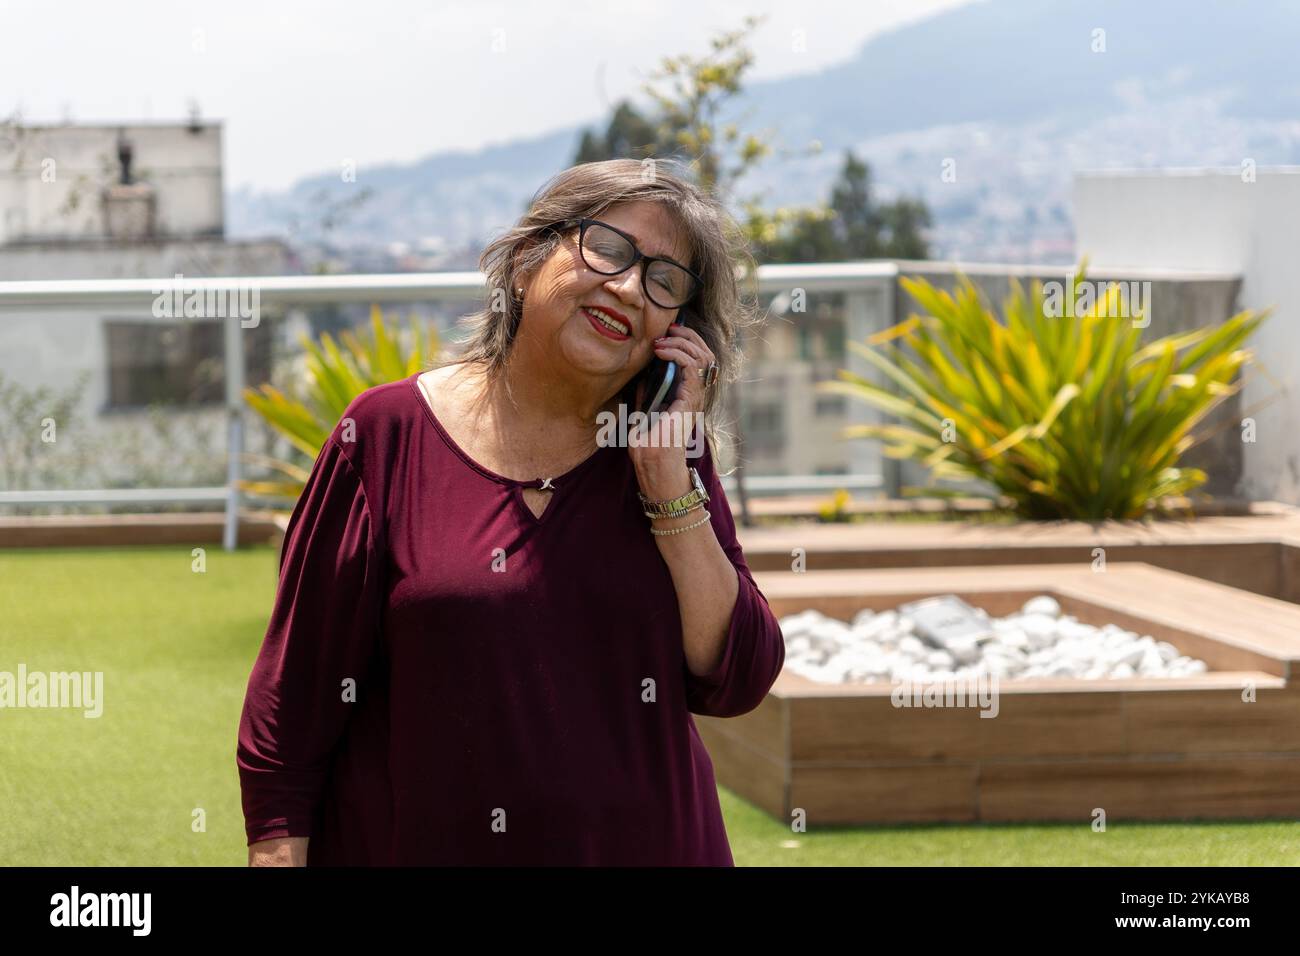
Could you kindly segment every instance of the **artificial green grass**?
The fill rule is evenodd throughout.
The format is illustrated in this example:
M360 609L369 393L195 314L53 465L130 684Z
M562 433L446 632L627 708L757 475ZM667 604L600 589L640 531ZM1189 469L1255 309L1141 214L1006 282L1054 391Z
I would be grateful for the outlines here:
M7 865L217 865L246 863L234 754L244 689L274 600L276 554L266 547L228 554L215 546L206 548L206 572L194 573L190 547L0 552L0 670L16 671L20 661L31 671L104 671L103 715L91 719L74 710L18 709L0 711L0 842ZM204 811L206 832L195 832L195 809Z
M248 675L261 642L274 597L277 551L267 545L229 553L207 546L205 573L194 573L189 546L151 548L0 551L0 670L104 671L104 714L90 720L72 709L0 709L0 863L11 865L244 865L247 857L234 756L238 722ZM737 865L1300 865L1300 822L1136 824L1112 821L1106 833L1096 833L1087 825L963 825L817 829L799 834L723 788L722 805ZM203 810L204 831L195 831L195 810Z
M1106 832L1093 832L1090 822L1037 824L961 824L826 828L795 834L746 801L720 788L730 842L737 865L760 866L1259 866L1300 864L1300 823L1288 821L1109 822Z

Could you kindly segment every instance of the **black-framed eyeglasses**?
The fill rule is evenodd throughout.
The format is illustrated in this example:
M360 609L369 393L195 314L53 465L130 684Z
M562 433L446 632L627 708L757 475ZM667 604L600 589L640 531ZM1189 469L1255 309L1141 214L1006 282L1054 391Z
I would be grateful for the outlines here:
M584 263L594 271L604 275L618 275L644 260L641 279L644 292L653 303L665 309L679 308L693 299L703 284L702 278L691 270L669 259L644 255L637 247L631 236L608 224L596 219L582 218L561 221L545 227L544 231L560 230L580 226L579 247Z

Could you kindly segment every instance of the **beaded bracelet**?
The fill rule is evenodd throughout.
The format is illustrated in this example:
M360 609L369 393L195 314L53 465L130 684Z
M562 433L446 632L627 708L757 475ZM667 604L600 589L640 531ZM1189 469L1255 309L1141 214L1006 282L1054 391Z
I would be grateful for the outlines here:
M705 517L692 524L676 528L663 530L652 528L650 529L652 534L658 536L678 534L707 524L711 521L711 515L706 515Z
M643 510L644 516L651 520L658 519L683 517L691 512L705 508L704 502L699 502L678 512L670 513L653 513L649 511Z

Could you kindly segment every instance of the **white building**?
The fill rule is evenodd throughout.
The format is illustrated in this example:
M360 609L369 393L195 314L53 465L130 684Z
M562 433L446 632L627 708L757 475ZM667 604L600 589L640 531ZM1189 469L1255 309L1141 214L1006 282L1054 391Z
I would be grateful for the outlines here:
M224 230L221 123L196 122L115 125L0 126L0 281L87 279L162 279L293 274L301 271L281 241L227 241ZM74 487L156 482L163 486L220 482L224 467L225 401L222 374L222 322L218 319L158 318L149 307L122 308L88 300L83 304L53 308L33 306L0 314L0 377L27 390L46 386L57 391L78 382L77 403L64 411L67 426L56 448L35 447L41 459L59 460L59 471L0 475L0 483L49 488L51 480ZM266 380L273 346L270 321L243 336L250 382ZM154 401L168 407L174 438L153 427L147 408Z
M1300 504L1300 434L1293 425L1297 410L1296 384L1300 376L1300 288L1296 282L1297 256L1300 252L1300 167L1255 168L1248 162L1241 168L1102 171L1077 176L1074 193L1077 250L1100 269L1161 268L1237 274L1241 279L1236 309L1274 309L1247 345L1255 350L1257 367L1244 370L1247 383L1240 396L1242 416L1255 419L1255 441L1242 441L1243 471L1239 492L1246 497Z
M191 124L11 126L0 127L0 244L49 244L116 239L222 239L224 230L221 123L195 121Z

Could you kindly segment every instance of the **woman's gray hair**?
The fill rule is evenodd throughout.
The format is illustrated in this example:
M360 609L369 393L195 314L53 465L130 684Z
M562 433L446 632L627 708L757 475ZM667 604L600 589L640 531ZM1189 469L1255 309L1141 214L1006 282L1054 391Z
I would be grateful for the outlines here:
M522 317L522 302L517 293L516 276L530 273L547 260L563 239L563 234L545 227L564 220L595 217L616 204L639 201L661 202L687 238L691 268L704 282L691 308L699 317L693 325L715 356L719 369L717 384L706 392L704 412L705 435L712 449L727 433L717 425L723 389L738 378L742 361L739 339L743 328L758 321L757 296L742 299L738 273L753 277L755 263L741 228L721 203L693 183L676 160L617 159L576 165L557 174L536 192L520 222L490 243L481 254L478 266L487 278L485 307L461 320L470 332L460 357L450 361L478 366L492 383L500 379ZM634 375L623 398L631 407Z

